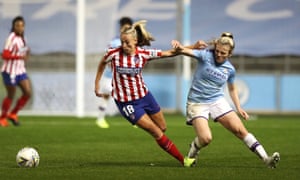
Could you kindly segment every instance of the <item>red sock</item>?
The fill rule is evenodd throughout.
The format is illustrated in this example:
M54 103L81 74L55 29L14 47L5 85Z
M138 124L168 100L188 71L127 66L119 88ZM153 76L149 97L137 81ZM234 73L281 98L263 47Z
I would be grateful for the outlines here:
M13 114L17 114L20 109L22 109L29 99L29 96L21 96L18 100L16 105L12 111L11 113Z
M1 118L5 118L7 115L7 113L10 108L12 101L12 99L11 99L7 97L5 98L4 99L2 103L2 105Z
M179 151L173 142L169 139L168 138L164 133L163 136L159 139L156 140L160 147L163 149L175 158L180 161L181 164L183 164L184 157L183 156Z

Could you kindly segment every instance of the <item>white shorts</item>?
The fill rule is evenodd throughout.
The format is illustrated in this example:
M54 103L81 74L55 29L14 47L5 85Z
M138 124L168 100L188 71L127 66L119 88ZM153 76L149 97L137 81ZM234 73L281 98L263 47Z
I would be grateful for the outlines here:
M214 102L208 103L199 103L187 102L187 106L186 108L187 110L186 115L187 117L186 122L188 125L192 125L192 121L197 118L204 118L208 120L209 118L209 116L216 121L217 119L225 114L229 113L230 112L234 110L232 108L226 100L225 98L222 98Z

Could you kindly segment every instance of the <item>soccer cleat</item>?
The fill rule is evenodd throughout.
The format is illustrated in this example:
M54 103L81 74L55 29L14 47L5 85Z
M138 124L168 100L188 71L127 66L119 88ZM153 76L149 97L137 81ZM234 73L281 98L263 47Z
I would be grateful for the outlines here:
M17 114L10 114L6 117L14 124L12 125L18 126L21 124L19 123Z
M96 124L101 128L109 128L109 125L105 119L98 119L100 120L96 120Z
M197 159L193 158L185 157L184 160L184 167L190 167L195 166L196 162L195 164L196 160Z
M7 118L1 118L0 121L0 126L3 127L7 127L9 125L6 119Z
M280 154L278 152L274 152L276 153L273 153L273 155L269 157L265 160L266 165L270 168L276 168L277 163L280 161Z

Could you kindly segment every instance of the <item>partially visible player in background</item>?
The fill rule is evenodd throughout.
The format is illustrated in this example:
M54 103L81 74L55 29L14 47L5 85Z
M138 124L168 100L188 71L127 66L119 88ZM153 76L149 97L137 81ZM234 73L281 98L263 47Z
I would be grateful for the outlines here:
M112 87L113 85L112 95L117 105L120 112L131 124L136 125L150 134L161 148L179 161L182 165L190 167L194 162L194 160L187 159L186 161L175 145L165 134L166 128L166 122L164 116L160 107L146 85L143 78L142 71L147 62L155 58L166 57L176 55L174 50L163 51L156 49L142 49L143 46L149 46L154 39L149 32L145 29L145 21L140 21L135 23L130 27L125 27L121 29L120 40L121 38L121 46L113 49L109 49L99 63L98 69L95 80L95 96L102 97L107 95L99 89L102 85L99 82L108 63L110 63L112 70Z
M107 96L100 98L99 107L98 105L99 111L96 123L100 128L109 128L109 125L105 118L105 116L109 115L110 116L118 114L118 109L112 97L110 96ZM107 67L100 81L101 87L101 92L108 94L111 94L112 89L111 80L111 70ZM121 28L131 27L133 23L132 19L128 17L121 17L119 21L119 30L123 29ZM108 48L116 48L122 45L120 39L119 34L118 32L118 36L113 39L110 43Z
M119 31L118 35L110 42L109 47L112 48L116 48L120 46L121 46L120 36L119 32L120 33L121 29L128 27L131 27L133 23L133 20L129 17L121 17L119 20Z
M0 126L5 127L9 125L6 119L9 119L15 126L19 125L18 115L19 110L23 108L26 103L27 103L31 96L31 86L30 81L27 75L25 65L28 59L29 55L29 48L26 43L24 35L25 25L25 21L22 16L18 16L13 19L12 23L11 32L6 40L4 48L2 54L3 63L1 69L3 81L6 89L7 95L2 102L1 114L0 119ZM16 93L16 87L19 86L22 92L21 97L17 101L15 107L9 112L12 103Z
M221 36L208 43L212 47L207 49L195 50L198 47L202 48L208 45L203 41L199 41L193 45L184 47L177 41L172 42L174 48L176 48L183 54L195 57L198 63L189 92L188 96L186 113L187 115L186 123L193 126L196 133L196 136L191 143L190 149L187 158L196 159L201 149L209 145L212 140L212 133L208 121L210 116L215 122L218 122L246 144L249 149L258 155L268 167L275 168L280 158L280 154L276 152L269 156L262 145L253 134L248 131L237 114L232 108L224 97L224 86L227 84L230 96L235 106L238 113L246 120L249 118L247 112L241 107L238 95L238 92L234 82L236 73L234 66L231 64L229 59L232 55L235 45L232 33L224 32Z

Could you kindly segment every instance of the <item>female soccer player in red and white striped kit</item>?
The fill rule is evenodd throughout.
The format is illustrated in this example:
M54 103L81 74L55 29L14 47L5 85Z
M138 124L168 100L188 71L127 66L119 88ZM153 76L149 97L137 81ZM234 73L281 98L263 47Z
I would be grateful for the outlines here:
M1 70L2 74L3 82L7 91L7 95L2 102L2 106L0 120L0 126L5 127L9 125L6 119L9 119L15 126L19 125L18 117L17 114L19 110L23 108L28 101L31 95L31 88L30 81L26 73L25 64L28 58L29 54L29 48L26 43L24 36L25 25L25 21L22 16L18 16L13 19L12 23L11 32L6 40L4 48L2 53L2 57L3 61ZM11 105L16 93L16 87L18 86L22 89L22 93L21 97L17 101L15 107L10 111Z
M142 75L142 70L147 62L154 58L173 56L176 52L173 50L163 51L155 49L143 49L142 46L149 45L154 39L145 28L145 21L140 21L135 23L130 27L126 27L122 29L120 34L121 46L114 49L109 49L99 64L95 82L95 94L99 97L104 97L108 95L99 91L101 86L99 83L107 63L111 62L112 76L112 95L114 98L120 112L128 121L134 125L136 125L147 132L154 137L159 146L179 161L183 166L191 166L193 162L189 158L187 162L175 145L164 133L166 130L166 122L160 107L145 84Z

